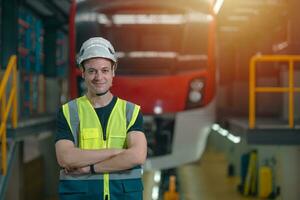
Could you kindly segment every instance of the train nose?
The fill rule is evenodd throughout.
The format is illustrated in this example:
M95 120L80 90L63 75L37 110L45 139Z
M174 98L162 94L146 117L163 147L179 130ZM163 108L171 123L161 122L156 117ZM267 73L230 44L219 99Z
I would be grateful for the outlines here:
M114 82L113 86L112 91L116 95L129 100L140 105L144 114L153 114L174 113L183 111L187 109L199 107L199 106L203 105L202 101L203 101L202 95L204 88L204 78L198 78L205 76L205 72L192 72L190 73L174 75L154 76L151 77L147 76L141 76L137 77L133 76L118 76L114 78Z

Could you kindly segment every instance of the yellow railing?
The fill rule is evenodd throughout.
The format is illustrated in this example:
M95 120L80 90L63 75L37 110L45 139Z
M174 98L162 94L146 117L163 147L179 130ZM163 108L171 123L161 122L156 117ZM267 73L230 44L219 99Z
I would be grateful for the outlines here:
M265 92L276 93L285 92L289 93L289 127L292 128L294 127L294 92L300 92L300 88L294 86L294 62L300 61L300 56L292 55L265 55L263 56L254 56L251 58L249 72L249 128L254 129L252 128L255 128L256 117L255 119L256 101L256 93L259 92ZM258 62L288 62L289 66L289 70L288 77L289 78L288 87L257 87L256 84L256 63Z
M7 152L6 127L7 119L11 108L11 113L12 127L15 128L17 127L17 73L17 66L16 61L17 59L15 55L14 55L10 57L9 62L2 79L1 81L0 88L1 113L0 137L1 145L2 166L1 167L2 174L5 175L7 171ZM12 76L11 87L10 91L8 95L8 100L7 102L6 93L7 83L8 83L10 75Z

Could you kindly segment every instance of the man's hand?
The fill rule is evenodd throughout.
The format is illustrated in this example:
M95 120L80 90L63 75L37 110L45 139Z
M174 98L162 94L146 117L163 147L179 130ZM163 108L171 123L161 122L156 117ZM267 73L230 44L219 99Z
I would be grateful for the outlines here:
M65 173L71 175L79 175L88 174L92 173L90 171L90 166L86 166L86 167L77 168L69 169L65 169Z
M117 155L112 157L101 162L97 162L94 166L95 171L98 173L112 172L130 169L138 165L142 165L145 162L147 153L147 142L145 136L143 132L136 131L132 131L128 133L127 134L127 146L129 147L122 152Z
M56 151L56 155L58 163L62 168L73 169L73 168L77 169L83 167L96 163L103 161L119 154L123 152L125 150L121 149L106 149L90 150L86 150L75 147L74 143L72 141L63 139L58 141L57 141L55 145Z

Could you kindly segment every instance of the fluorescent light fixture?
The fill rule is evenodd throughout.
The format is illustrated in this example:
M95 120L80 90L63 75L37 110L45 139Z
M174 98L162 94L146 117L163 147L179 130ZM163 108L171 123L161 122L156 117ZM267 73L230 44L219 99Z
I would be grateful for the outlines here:
M112 24L111 20L108 19L107 15L103 14L102 15L101 13L97 15L97 22L100 24L104 24L110 26Z
M230 132L222 128L218 131L222 136L227 136L229 133Z
M224 0L217 0L213 7L213 10L216 15L218 14L224 2Z
M92 22L97 20L97 17L98 13L96 13L90 12L92 13L88 13L80 14L76 15L75 20L77 23L80 22Z
M124 52L119 52L121 51L117 52L116 51L116 55L118 58L122 58L126 57L126 53Z
M225 137L230 141L236 144L241 142L241 137L237 136L234 135L227 130L222 128L219 124L213 124L211 128L214 131Z
M230 141L233 141L231 142L238 144L236 143L240 143L241 139L240 137L232 135L233 134L228 134L227 137Z
M186 17L186 22L197 22L201 23L205 22L209 22L213 20L213 16L209 14L205 14L200 12L191 12L187 14Z
M218 131L220 129L220 125L218 124L214 124L213 123L212 128L214 131Z
M200 60L206 60L208 59L207 55L203 54L200 55L196 54L189 54L185 55L179 55L178 58L179 61L185 61Z
M208 60L207 55L203 54L197 55L199 54L178 54L177 52L169 51L135 51L125 52L118 51L116 54L118 58L171 58L169 59L176 58L177 56L178 61L197 61Z
M272 48L274 52L276 52L284 49L288 47L289 43L288 45L288 41L286 41L273 45L273 47Z
M209 15L202 13L190 12L192 13L184 14L116 14L112 16L113 23L117 25L121 25L140 24L167 24L172 25L183 24L193 22L201 22L199 23L207 22L211 21L214 18L210 15Z
M167 52L151 51L133 51L128 53L128 57L135 58L159 58L157 57L162 58L174 58L178 55L177 54L176 52Z
M134 25L138 24L139 25L158 24L175 25L189 23L208 23L214 18L210 15L198 12L191 12L187 14L117 14L110 16L103 13L83 13L76 16L76 22L98 22L98 23L106 26L110 26L114 24L117 25Z
M152 199L154 200L158 200L159 194L159 187L158 186L154 186L152 189Z
M154 182L156 183L160 183L161 179L161 171L155 171L154 176Z
M112 17L114 24L119 25L123 25L128 24L126 25L133 24L182 24L184 21L183 15L176 14L172 15L164 14L116 14L112 16Z

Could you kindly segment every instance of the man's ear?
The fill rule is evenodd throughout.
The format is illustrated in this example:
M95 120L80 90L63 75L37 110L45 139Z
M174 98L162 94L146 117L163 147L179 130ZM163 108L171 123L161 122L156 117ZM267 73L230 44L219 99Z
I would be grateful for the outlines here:
M113 75L112 73L113 77L115 76L115 72L117 67L117 64L115 63L112 68L113 73L112 71Z
M85 69L81 66L80 65L81 76L84 80L85 79L84 70Z

